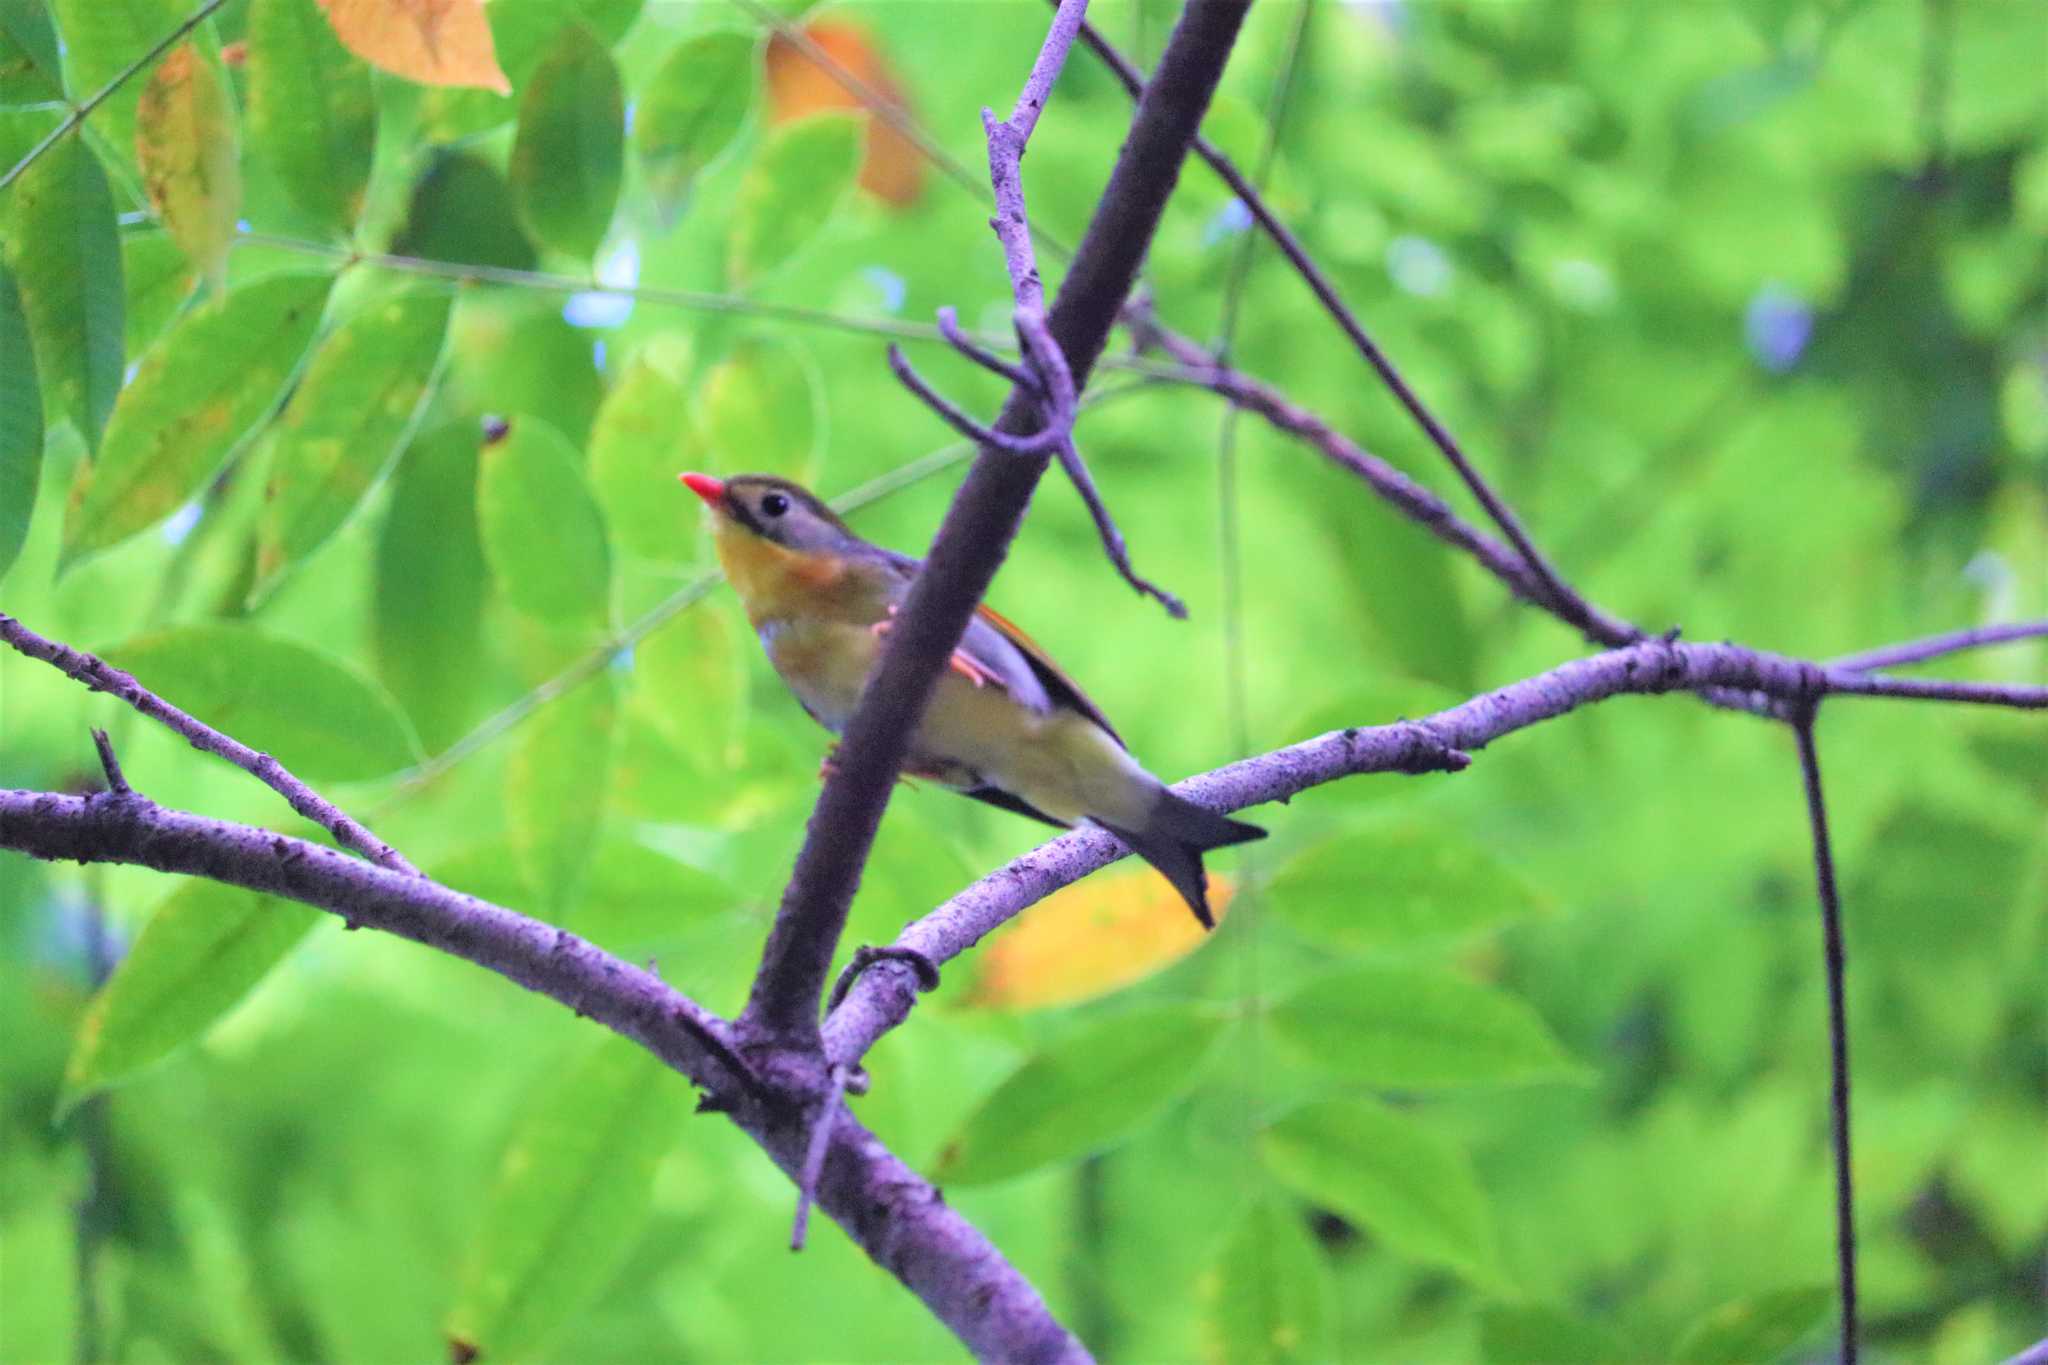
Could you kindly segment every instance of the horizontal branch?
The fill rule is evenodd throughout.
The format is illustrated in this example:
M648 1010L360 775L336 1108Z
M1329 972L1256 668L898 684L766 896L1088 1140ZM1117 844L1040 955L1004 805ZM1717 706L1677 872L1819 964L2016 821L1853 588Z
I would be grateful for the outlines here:
M1996 624L1960 630L1841 657L1831 661L1831 668L1866 671L1909 665L1967 650L2039 637L2048 637L2048 620Z
M51 860L135 864L167 873L197 876L289 898L451 954L497 973L637 1042L702 1088L794 1179L805 1162L808 1129L802 1105L758 1091L748 1063L737 1057L728 1024L654 976L570 933L435 883L362 862L326 847L259 828L167 809L137 795L87 797L0 789L0 847ZM849 1114L840 1113L817 1187L819 1205L878 1263L895 1274L982 1359L1080 1360L1079 1348L1049 1314L1034 1289L981 1233Z
M1419 720L1335 731L1188 779L1173 789L1196 803L1224 812L1275 800L1345 777L1370 773L1428 770L1443 752L1475 752L1502 736L1619 695L1725 691L1804 706L1830 694L1983 702L2032 708L2048 707L2048 688L2002 690L2003 696L1982 695L1970 684L1915 684L1909 680L1878 678L1740 646L1653 640L1570 662ZM991 873L907 927L892 945L939 965L959 955L998 926L1048 895L1127 855L1125 845L1104 831L1087 829L1060 836ZM837 1064L856 1064L877 1039L908 1016L918 993L917 974L901 959L881 958L866 970L825 1024L826 1055Z
M351 848L380 866L409 875L420 875L400 853L315 791L268 754L261 753L211 727L154 694L132 676L89 654L41 636L12 617L0 612L0 641L29 657L45 662L92 690L109 694L185 738L195 748L222 758L249 773L284 797L294 811L330 832L343 846Z

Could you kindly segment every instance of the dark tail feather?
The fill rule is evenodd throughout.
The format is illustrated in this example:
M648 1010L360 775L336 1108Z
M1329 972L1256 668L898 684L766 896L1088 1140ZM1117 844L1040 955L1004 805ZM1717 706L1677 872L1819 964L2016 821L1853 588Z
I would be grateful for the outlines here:
M1207 929L1215 926L1206 897L1206 877L1201 858L1203 851L1265 838L1267 830L1215 813L1162 788L1144 830L1105 826L1135 852L1162 873L1186 901L1200 923Z

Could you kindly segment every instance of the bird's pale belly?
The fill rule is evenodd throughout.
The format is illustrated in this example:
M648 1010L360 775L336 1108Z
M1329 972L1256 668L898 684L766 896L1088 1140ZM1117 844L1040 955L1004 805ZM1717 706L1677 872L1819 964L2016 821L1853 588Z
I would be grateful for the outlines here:
M1071 824L1088 815L1120 824L1140 820L1154 784L1133 759L1087 718L1063 708L1046 713L1024 706L998 685L977 686L955 671L942 674L932 702L913 741L910 770L958 789L989 785L1020 796L1051 817ZM870 627L841 622L767 622L759 626L759 635L775 669L813 717L833 733L842 733L854 710L868 674L879 656L881 642Z

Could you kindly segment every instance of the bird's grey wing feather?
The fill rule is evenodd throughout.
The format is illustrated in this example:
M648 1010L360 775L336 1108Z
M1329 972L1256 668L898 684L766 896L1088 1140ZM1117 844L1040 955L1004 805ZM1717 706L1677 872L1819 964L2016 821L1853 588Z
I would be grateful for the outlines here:
M958 647L960 652L1021 704L1041 714L1049 713L1055 705L1043 681L1026 654L989 622L978 615L971 618ZM907 581L921 569L921 561L885 550L891 566L903 572Z

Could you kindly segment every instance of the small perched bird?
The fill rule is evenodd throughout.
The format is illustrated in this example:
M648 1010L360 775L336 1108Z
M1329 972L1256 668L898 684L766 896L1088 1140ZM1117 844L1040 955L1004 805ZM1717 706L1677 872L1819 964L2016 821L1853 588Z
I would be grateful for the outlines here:
M1167 877L1205 927L1212 927L1201 852L1264 837L1264 829L1214 813L1173 793L1135 761L1100 710L1017 628L983 605L969 624L912 741L908 771L990 804L1064 828L1088 819L1108 830ZM778 673L811 716L834 733L842 732L880 655L882 639L908 593L919 562L868 543L811 493L778 477L745 474L725 480L687 472L679 479L712 510L717 557Z

